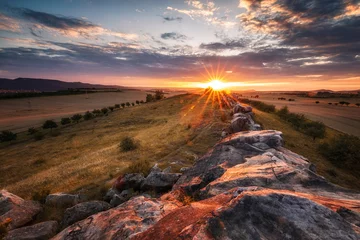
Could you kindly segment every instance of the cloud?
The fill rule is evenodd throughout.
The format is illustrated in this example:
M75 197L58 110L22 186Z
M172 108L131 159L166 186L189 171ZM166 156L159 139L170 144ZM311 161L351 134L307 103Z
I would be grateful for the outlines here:
M166 16L162 16L162 18L166 21L177 21L181 22L183 18L181 17L174 17Z
M173 32L167 32L169 33L165 33L161 34L161 38L167 40L171 39L172 40L185 40L188 38L184 35L179 33Z
M0 14L0 30L14 32L20 32L21 28L20 23L15 19L5 15L1 13Z
M43 12L35 11L30 9L22 8L13 8L13 12L19 15L19 17L25 20L33 23L33 27L30 28L31 34L35 36L39 36L42 34L34 30L48 31L50 32L52 31L68 37L82 37L90 39L97 39L98 37L103 35L116 37L128 40L133 40L137 38L137 34L131 34L114 31L104 28L85 19L81 18L66 17L61 15L55 15Z
M205 49L214 51L232 49L242 48L246 47L246 45L244 41L238 40L239 41L232 40L234 41L228 41L223 43L221 42L215 42L206 44L202 43L199 47L202 49Z

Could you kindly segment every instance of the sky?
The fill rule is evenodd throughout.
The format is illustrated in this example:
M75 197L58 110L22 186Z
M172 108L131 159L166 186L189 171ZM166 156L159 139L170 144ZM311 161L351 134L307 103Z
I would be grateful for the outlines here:
M0 0L0 77L6 78L29 77L129 86L158 87L196 87L212 79L220 79L238 90L312 90L316 89L349 90L360 89L360 0L201 0L197 1L187 0Z

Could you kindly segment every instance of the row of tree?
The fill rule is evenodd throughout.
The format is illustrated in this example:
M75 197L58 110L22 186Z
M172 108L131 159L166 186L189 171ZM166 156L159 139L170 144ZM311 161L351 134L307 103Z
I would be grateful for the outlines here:
M344 105L348 106L352 103L344 101L339 101L341 102L335 103L330 102L327 104L332 105L339 105L339 103L342 107ZM355 103L357 104L353 104L356 105L358 107L360 107L360 103ZM317 104L318 104L321 102L319 101L314 102Z

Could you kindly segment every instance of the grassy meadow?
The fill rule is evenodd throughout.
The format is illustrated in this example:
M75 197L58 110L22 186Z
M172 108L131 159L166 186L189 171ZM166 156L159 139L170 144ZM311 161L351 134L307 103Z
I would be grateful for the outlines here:
M160 167L172 166L174 172L182 167L190 166L197 158L205 153L220 139L221 130L229 124L221 121L221 114L219 108L197 95L179 95L159 101L120 109L103 116L87 121L83 121L51 130L40 130L46 133L44 139L37 141L25 132L18 134L18 140L0 144L0 157L1 161L0 176L0 187L30 200L34 195L44 192L80 192L90 196L95 195L104 189L104 182L110 182L120 174L129 171L129 167L139 163L147 167L159 162ZM133 137L138 147L135 151L121 152L119 145L122 139L127 136Z

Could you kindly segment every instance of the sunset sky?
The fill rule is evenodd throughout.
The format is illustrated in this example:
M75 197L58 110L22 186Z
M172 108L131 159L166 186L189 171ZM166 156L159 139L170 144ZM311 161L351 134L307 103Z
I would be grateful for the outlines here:
M215 0L211 1L155 0L0 0L0 77L9 78L26 77L43 78L131 86L162 87L195 87L217 75L234 88L239 89L274 90L311 90L323 88L335 90L360 89L360 0Z

